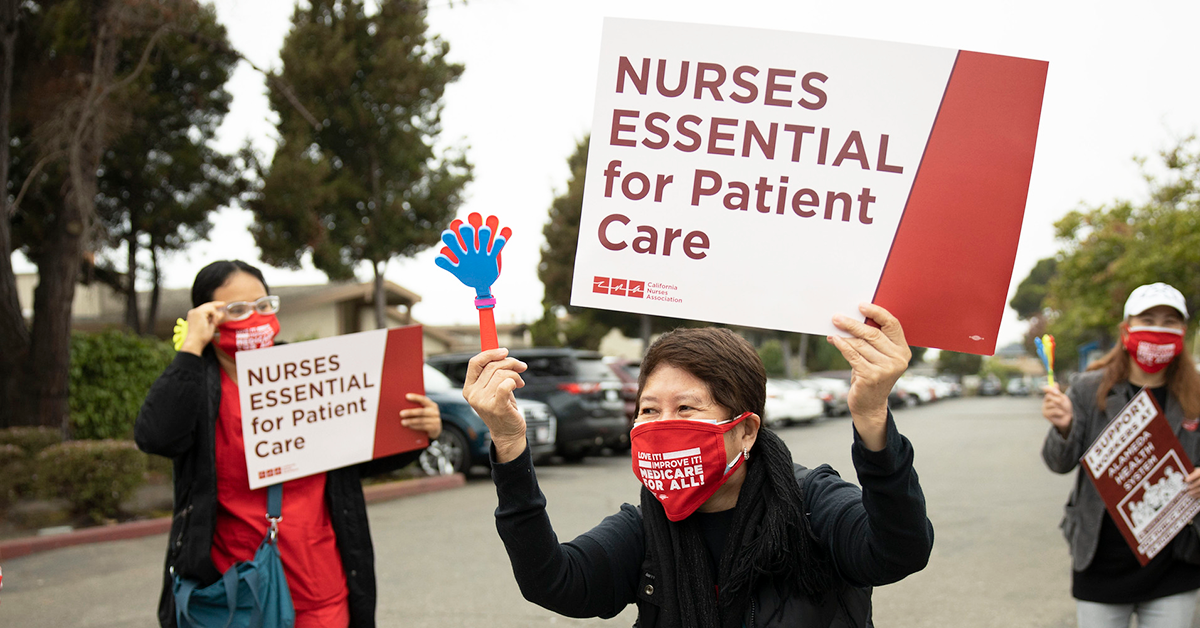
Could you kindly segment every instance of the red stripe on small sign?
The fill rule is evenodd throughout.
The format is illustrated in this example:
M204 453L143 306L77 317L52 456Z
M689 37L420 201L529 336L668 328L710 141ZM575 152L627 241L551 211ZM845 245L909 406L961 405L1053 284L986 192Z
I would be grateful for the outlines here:
M409 393L420 393L424 391L423 383L422 328L417 325L388 330L380 383L379 408L376 420L373 459L428 446L427 434L402 427L399 413L402 409L418 407L415 403L408 401L405 396Z

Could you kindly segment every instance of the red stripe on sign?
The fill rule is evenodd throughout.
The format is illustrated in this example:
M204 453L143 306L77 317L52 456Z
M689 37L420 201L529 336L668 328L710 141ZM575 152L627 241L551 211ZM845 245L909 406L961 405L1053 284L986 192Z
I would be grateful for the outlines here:
M388 330L380 385L379 408L376 420L373 459L428 446L427 434L403 427L400 422L400 410L419 406L405 398L407 393L424 393L423 378L422 331L419 325Z
M1028 191L1048 63L1040 61L960 51L951 75L873 301L892 312L902 322L908 344L986 355L993 354L1011 276Z

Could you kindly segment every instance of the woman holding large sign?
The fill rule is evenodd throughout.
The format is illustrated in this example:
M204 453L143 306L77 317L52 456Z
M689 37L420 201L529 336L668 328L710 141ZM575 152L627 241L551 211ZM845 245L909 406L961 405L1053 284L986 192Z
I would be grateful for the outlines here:
M174 361L155 382L136 421L135 438L141 450L174 459L175 500L159 616L161 626L176 626L175 580L195 582L200 588L213 584L238 563L251 560L269 528L266 513L268 489L249 490L235 362L237 352L271 347L280 328L275 313L280 307L279 297L270 295L260 270L241 261L223 261L210 264L197 273L192 290L193 309L188 312L186 332ZM374 627L375 597L374 559L360 476L399 468L416 459L419 450L285 482L277 545L296 617L295 627ZM442 429L437 405L422 395L407 395L421 407L401 412L403 425L436 437Z
M1049 468L1058 473L1069 473L1117 416L1143 387L1150 391L1192 463L1200 460L1200 435L1197 430L1200 413L1200 376L1183 346L1188 311L1182 293L1165 283L1154 283L1134 289L1124 305L1124 320L1118 327L1120 342L1073 381L1065 394L1055 385L1046 387L1042 407L1043 415L1052 425L1043 444L1043 458ZM1072 592L1077 601L1078 624L1082 628L1127 628L1136 613L1140 628L1190 628L1200 582L1200 553L1187 550L1198 542L1193 526L1186 526L1172 543L1142 565L1108 511L1097 487L1081 466L1061 524L1071 548L1073 572ZM1200 498L1200 470L1186 476L1187 494Z
M494 445L493 475L499 498L496 521L524 597L549 609L572 617L613 617L630 604L638 604L640 628L663 627L866 625L870 611L868 587L894 582L924 567L932 547L933 532L915 471L911 443L896 430L886 399L911 357L899 322L883 308L864 304L862 314L880 324L879 329L839 316L833 323L852 336L829 338L854 368L849 400L854 426L853 459L863 490L843 481L827 464L810 470L792 463L790 451L776 435L761 427L766 379L763 363L748 342L726 329L677 329L654 342L644 359L639 380L638 417L631 434L633 468L642 485L640 508L628 504L574 541L560 545L554 535L525 442L524 425L511 391L523 385L524 364L497 348L472 357L463 394L490 427Z

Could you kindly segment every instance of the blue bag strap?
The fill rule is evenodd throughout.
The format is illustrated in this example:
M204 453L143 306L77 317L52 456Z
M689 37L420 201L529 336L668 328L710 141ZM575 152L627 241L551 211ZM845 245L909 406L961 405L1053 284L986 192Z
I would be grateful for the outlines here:
M281 519L282 483L268 487L267 500L267 512L266 516L270 524L269 532L267 537L270 542L275 542L278 532L278 523Z
M264 565L256 564L256 569L258 572L255 577L250 578L246 578L242 581L247 584L254 602L250 620L249 626L254 627L262 625L262 618L264 602L260 589L259 579L261 576L261 570L264 569ZM263 543L268 543L268 540L264 539ZM256 554L256 561L258 557Z
M229 628L231 626L236 614L237 608L237 599L239 576L236 566L226 570L222 576L222 580L226 591L226 598L229 611L228 619L225 624L225 628Z
M176 604L176 621L177 625L190 627L194 625L194 621L190 615L189 609L190 605L190 598L196 586L196 582L189 579L183 579L176 575L174 578L178 589L175 594Z
M281 514L282 483L268 487L267 500L267 517L279 518Z

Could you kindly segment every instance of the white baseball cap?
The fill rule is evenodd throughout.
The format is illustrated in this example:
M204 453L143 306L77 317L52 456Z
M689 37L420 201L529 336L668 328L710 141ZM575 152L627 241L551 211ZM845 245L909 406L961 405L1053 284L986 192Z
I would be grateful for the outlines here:
M1179 311L1186 320L1188 315L1184 297L1177 289L1165 283L1159 282L1140 286L1132 291L1124 306L1124 317L1128 318L1142 313L1154 307L1162 305L1171 307Z

